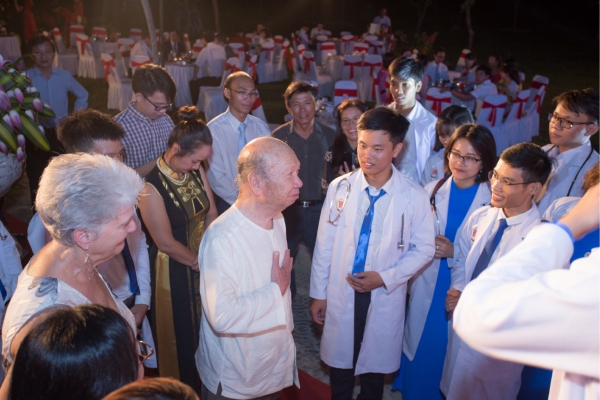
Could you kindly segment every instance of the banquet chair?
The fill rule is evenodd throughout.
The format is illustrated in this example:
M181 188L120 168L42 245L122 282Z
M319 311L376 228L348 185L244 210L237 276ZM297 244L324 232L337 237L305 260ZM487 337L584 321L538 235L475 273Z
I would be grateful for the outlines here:
M141 66L146 64L150 64L151 62L150 58L146 55L136 55L132 57L131 58L131 63L132 77L135 72L137 68Z
M544 91L542 93L540 100L541 100L540 105L543 101L547 87L549 83L549 79L547 77L539 75L535 75L532 80L529 87L530 91L530 97L525 109L529 109L537 94L539 90L543 87Z
M53 36L55 40L57 49L53 62L53 66L63 69L67 71L73 76L77 75L78 71L79 60L78 51L75 49L66 49L65 45L63 41L62 36L58 28L53 28Z
M84 78L102 78L103 76L102 66L101 61L97 63L92 51L91 44L88 35L77 34L76 41L79 57L78 72L78 76Z
M333 93L333 82L331 76L319 71L317 71L314 55L311 51L305 51L303 54L302 72L306 79L304 80L309 80L316 81L319 85L319 94L323 97L331 97Z
M340 41L342 46L341 49L342 54L347 55L351 55L353 52L355 42L355 38L352 34L349 34L345 35L341 35Z
M299 44L297 47L297 66L300 68L301 63L300 62L302 59L303 55L306 50L306 48L303 44Z
M321 66L325 66L329 57L337 55L337 53L336 46L334 42L325 42L321 44Z
M545 86L541 86L534 95L532 90L530 89L529 100L533 97L533 101L529 101L530 105L525 107L526 112L526 116L521 119L519 128L521 133L519 135L523 141L531 141L534 136L539 136L539 130L541 106L546 91Z
M254 36L254 34L249 32L244 35L246 42L247 43L252 43Z
M129 37L134 40L135 43L140 42L138 41L142 40L142 30L138 28L131 28L130 30Z
M183 38L186 54L192 51L191 43L190 42L189 35L186 33L184 33Z
M390 104L394 101L391 94L390 87L389 76L387 80L386 78L385 88L384 90L380 89L378 85L376 88L377 98L376 105L379 106L386 106Z
M76 36L80 34L86 35L85 34L85 33L83 25L70 25L69 30L69 45L72 49L77 47Z
M258 57L256 54L251 56L248 60L248 65L246 71L252 78L255 82L256 82L258 78L257 73L257 61Z
M465 59L466 61L466 56L472 52L468 49L463 49L461 53L457 62L457 64L454 70L455 71L460 73L460 72L462 69L466 64Z
M207 122L211 120L218 115L224 112L227 108L227 104L223 97L223 90L225 81L231 73L239 71L238 66L238 61L237 57L231 57L226 62L222 76L221 82L219 86L200 86L197 108L204 111Z
M342 37L348 35L352 35L352 33L347 31L344 31L340 32L340 37Z
M275 69L275 73L278 81L284 80L288 78L287 66L290 55L289 49L290 43L286 38L281 47L280 55L278 61L277 65Z
M318 43L323 43L329 40L329 38L328 36L324 34L321 34L316 36L315 41Z
M437 117L439 117L442 111L451 105L452 99L452 93L449 91L442 93L438 88L432 87L427 90L427 92L425 104L425 108L431 112Z
M491 131L496 143L497 155L499 155L508 147L509 140L504 134L503 125L502 120L507 103L507 97L503 95L494 94L496 95L489 95L485 97L476 121L477 125L482 125L486 127Z
M520 131L521 119L525 117L525 106L530 95L530 90L524 90L518 93L517 97L512 105L503 125L504 135L507 139L509 147L516 144L531 140L520 136L524 132Z
M282 49L282 45L284 40L283 36L279 35L275 35L274 37L275 49L275 59L277 60L280 55Z
M251 109L251 114L256 117L262 120L266 123L268 123L264 111L260 97L261 96L257 96L253 105Z
M123 65L124 71L128 71L131 66L131 51L134 45L134 40L130 38L119 38L117 42L119 51L121 55L121 61Z
M192 48L193 56L191 56L195 59L197 59L201 51L203 50L204 46L201 40L202 39L197 39Z
M274 57L274 42L266 42L262 45L258 60L257 70L258 78L258 83L264 83L273 82L277 80L275 72Z
M368 53L369 51L369 47L368 43L362 42L355 42L354 46L353 47L353 53L351 54L360 53Z
M362 64L363 59L359 56L346 55L344 58L341 80L352 80L359 81L361 76Z
M383 55L383 48L384 50L383 42L378 40L376 40L368 42L369 54L379 55Z
M374 35L365 35L363 39L365 43L367 43L378 40L378 36Z
M107 108L110 109L123 110L128 107L129 103L133 96L132 83L131 79L122 77L116 66L114 58L110 54L102 53L101 58L104 69L105 80L109 83L108 98L108 103Z
M344 101L353 99L356 100L358 99L358 89L357 85L355 81L347 80L341 80L336 82L334 88L334 99L333 104L335 108Z
M238 67L240 70L243 69L245 61L245 52L244 45L241 43L230 43L229 45L238 59Z
M92 36L91 34L92 39L100 40L104 40L108 36L107 29L103 27L94 27L92 30Z
M372 90L373 82L373 76L377 76L382 67L382 55L369 55L371 54L365 56L361 67L360 80L358 81L359 97L362 101L376 101Z

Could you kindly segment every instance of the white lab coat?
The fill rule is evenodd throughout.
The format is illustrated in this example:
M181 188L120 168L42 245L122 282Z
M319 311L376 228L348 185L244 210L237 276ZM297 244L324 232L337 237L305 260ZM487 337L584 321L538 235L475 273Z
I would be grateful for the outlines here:
M567 151L573 153L569 156L569 160L557 170L547 183L546 193L540 201L538 207L540 214L543 214L553 201L561 197L570 196L577 197L581 197L584 193L582 188L584 177L587 171L595 166L600 160L600 156L591 146L589 143ZM551 152L552 145L547 145L542 148L552 156L558 150L554 149ZM577 179L573 182L575 176L580 168L582 169L577 176ZM569 188L573 185L569 194Z
M394 164L400 171L404 175L416 182L420 182L420 178L425 167L425 163L431 154L435 141L435 127L437 119L434 115L427 110L417 101L414 107L406 118L407 118L410 124L403 143L403 147L399 155L394 160ZM392 110L397 111L395 102L387 106Z
M498 399L516 398L521 382L520 378L523 365L497 360L484 355L474 350L461 340L454 330L450 330L446 356L440 389L447 396L447 400L483 399L487 400ZM470 280L478 260L486 244L492 235L501 209L489 206L485 206L475 211L468 220L460 235L458 251L455 247L455 261L452 267L451 287L462 291ZM532 208L525 213L525 219L517 225L508 226L496 250L496 257L491 259L491 264L497 257L507 253L522 241L530 230L541 222L540 214L532 201Z
M485 354L514 362L530 364L543 368L554 369L549 400L588 400L600 398L600 329L600 249L594 249L589 257L578 259L572 263L569 270L559 269L568 264L573 251L573 245L567 233L555 224L542 224L533 229L521 243L486 270L466 288L454 312L454 326L459 335L471 346Z
M444 159L445 149L443 148L428 157L421 175L420 183L424 187L430 182L439 180L444 177Z
M404 310L407 282L414 274L433 258L434 251L434 238L433 223L426 192L418 185L393 169L393 178L392 200L385 217L380 247L373 257L372 269L380 274L386 286L371 291L371 305L369 309L362 345L355 371L356 375L367 373L390 373L396 371L400 363L404 322ZM354 291L346 281L347 275L352 272L357 242L355 235L355 226L360 193L362 171L358 170L352 174L337 178L330 184L320 218L316 244L312 263L310 297L328 300L321 346L321 359L332 367L348 369L352 368L354 335ZM340 190L336 196L337 184L346 177L352 187L337 226L328 223L331 201L342 195ZM401 232L401 218L404 214L404 232ZM399 247L402 238L405 246Z
M406 321L403 350L408 359L412 361L417 350L420 339L422 335L429 310L432 301L440 265L440 259L435 258L409 280L409 304ZM433 212L432 207L435 234L443 233L446 229L451 183L451 177L439 189L435 197L437 213ZM477 209L490 203L491 193L488 182L480 184L474 199L463 221L457 231L454 243L455 252L457 251L460 234L471 214ZM438 181L428 183L424 189L430 197ZM451 269L454 262L454 258L447 258L448 265Z

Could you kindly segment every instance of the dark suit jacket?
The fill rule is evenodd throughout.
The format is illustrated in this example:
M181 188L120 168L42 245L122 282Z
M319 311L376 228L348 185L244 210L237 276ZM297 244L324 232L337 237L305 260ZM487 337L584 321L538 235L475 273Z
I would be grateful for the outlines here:
M168 57L172 50L172 45L170 41L163 43L161 50L161 61L163 65L168 61ZM185 51L185 44L181 41L177 43L177 57L180 57Z

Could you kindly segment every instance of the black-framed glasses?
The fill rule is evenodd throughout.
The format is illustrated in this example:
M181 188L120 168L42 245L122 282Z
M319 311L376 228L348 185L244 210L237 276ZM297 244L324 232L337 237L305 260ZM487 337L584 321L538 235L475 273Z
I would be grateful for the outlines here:
M169 103L168 105L164 106L159 106L155 104L150 100L142 93L142 95L155 109L155 111L165 111L170 108L172 107L173 103Z
M347 119L342 119L341 121L341 125L343 126L352 125L356 125L359 119L360 119L360 115L356 117Z
M254 98L259 97L259 94L257 90L247 92L245 91L238 91L230 88L228 89L236 93L237 93L238 97L243 99L250 98Z
M532 183L534 182L525 182L515 183L510 181L506 178L499 178L495 171L491 171L488 173L488 177L491 182L499 182L503 185L512 186L519 185L523 185Z
M562 118L557 115L558 114L549 113L548 115L548 119L550 122L554 122L558 121L560 126L564 129L569 129L573 127L573 126L582 125L597 124L597 122L573 122L569 120L566 118Z
M138 354L139 360L139 364L141 365L142 364L150 358L154 353L155 352L153 348L142 340L138 340L139 356Z
M468 166L472 166L476 164L478 162L482 160L471 156L462 156L458 153L454 151L450 151L448 155L448 159L451 161L459 162L461 160L463 161L464 165Z

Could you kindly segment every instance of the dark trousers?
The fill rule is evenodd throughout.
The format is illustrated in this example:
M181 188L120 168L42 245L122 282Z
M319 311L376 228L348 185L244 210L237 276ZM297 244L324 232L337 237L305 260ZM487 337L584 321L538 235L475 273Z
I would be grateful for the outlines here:
M219 86L221 82L222 77L205 77L199 79L191 80L189 83L190 92L192 100L192 106L197 104L201 86ZM205 121L208 122L210 121Z
M213 195L217 209L219 215L223 214L226 211L231 207L231 205L220 197L215 193L213 191Z
M283 211L283 214L286 226L286 235L291 257L295 258L297 254L297 249L302 239L304 239L312 257L315 245L322 203L319 203L309 207L303 207L298 204L293 204ZM296 291L295 271L292 270L290 288L294 298Z
M27 158L25 168L29 181L32 204L35 205L35 198L39 185L39 181L45 168L53 157L65 153L62 144L58 141L55 128L45 128L45 135L49 142L50 146L50 150L49 152L36 148L34 144L29 140L26 141L26 152Z
M366 324L367 315L371 300L371 292L363 293L355 292L354 317L354 336L353 365L353 369L343 369L331 367L330 372L330 382L332 390L332 400L348 400L352 398L355 379L355 369L363 338ZM356 400L379 400L383 398L384 378L385 374L377 373L366 373L360 375L361 390Z

